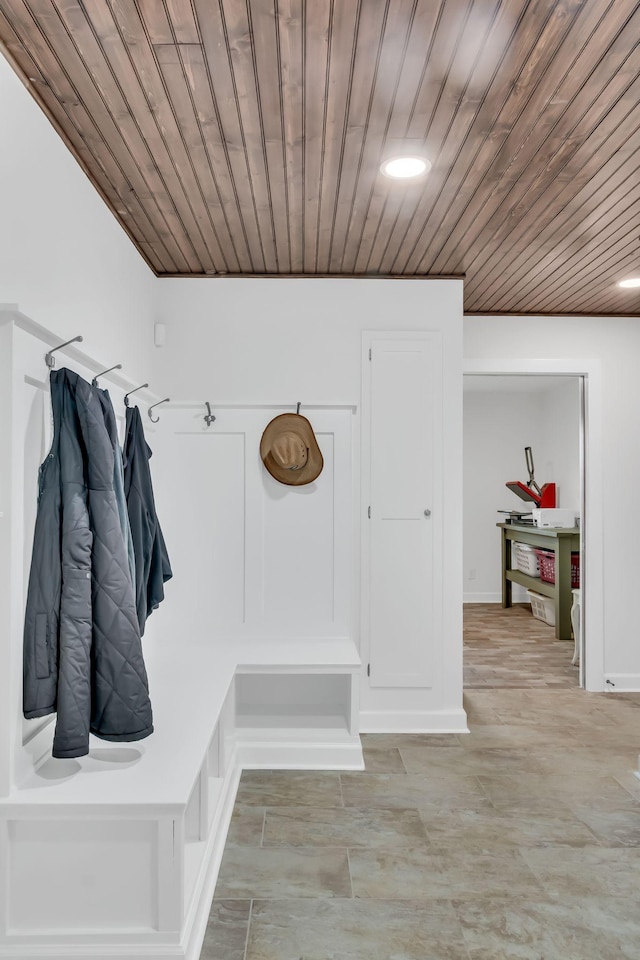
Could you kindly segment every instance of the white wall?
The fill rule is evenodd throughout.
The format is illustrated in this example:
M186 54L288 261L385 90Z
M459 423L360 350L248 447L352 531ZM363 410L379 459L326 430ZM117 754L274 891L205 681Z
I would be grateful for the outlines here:
M0 282L0 304L16 304L22 313L66 339L82 333L87 354L104 360L106 366L122 361L125 375L146 381L150 370L152 331L151 304L154 276L47 119L4 58L0 55Z
M462 470L462 398L461 381L462 283L458 281L234 279L180 280L165 279L157 281L156 317L167 325L166 345L155 352L154 380L174 402L199 401L203 416L205 399L214 405L243 405L264 410L264 425L273 416L302 402L302 411L314 422L313 405L328 409L342 405L355 408L352 438L353 510L352 523L336 530L341 543L347 538L351 565L346 572L351 600L350 630L366 664L368 639L359 630L360 578L360 525L364 517L359 490L361 377L364 331L442 331L445 423L444 426L444 500L445 548L442 560L446 597L443 634L431 690L371 690L363 677L362 710L387 713L400 709L439 716L443 726L453 714L461 718L461 662ZM352 481L337 462L332 481L335 490ZM213 638L222 626L212 608L208 629ZM302 530L307 509L309 522L314 516L314 493L299 521ZM248 496L246 510L260 513L259 498ZM312 539L299 545L302 552L323 546ZM212 532L210 550L226 550ZM287 629L287 608L280 606L281 629ZM255 436L247 453L253 465L256 443ZM285 566L281 563L271 576L286 576ZM222 408L219 423L210 428L212 433L224 424ZM159 510L166 494L159 489ZM231 579L227 583L231 594L235 588Z
M541 465L544 469L538 476L538 483L542 480L554 480L557 485L557 506L574 510L578 515L580 511L580 389L579 378L562 382L556 387L542 393L542 420L544 431L540 441Z
M156 316L167 324L167 346L156 349L154 375L158 388L179 399L207 399L224 403L261 404L267 403L340 404L352 405L360 403L361 334L363 330L422 330L461 320L461 281L314 279L164 279L156 281ZM452 328L452 339L459 332Z
M640 442L638 438L638 425L640 410L640 381L638 377L638 359L640 355L640 323L634 318L533 317L469 317L464 320L464 358L485 359L550 358L573 360L577 357L599 361L601 370L603 434L602 466L604 489L603 517L604 527L604 673L622 678L619 683L640 688L640 644L638 640L637 611L633 602L640 576L640 562L637 546L640 536L640 517L635 509L637 501L636 479L640 474ZM537 333L532 347L531 329Z

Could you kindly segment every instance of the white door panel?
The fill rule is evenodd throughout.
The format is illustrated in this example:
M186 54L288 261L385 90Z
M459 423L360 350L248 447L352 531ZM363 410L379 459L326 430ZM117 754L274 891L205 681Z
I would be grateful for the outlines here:
M371 502L369 576L370 683L374 687L429 687L432 683L436 632L441 621L442 594L440 568L435 559L442 551L441 474L442 445L441 426L441 342L438 334L417 339L375 340L372 349L370 388L370 498Z

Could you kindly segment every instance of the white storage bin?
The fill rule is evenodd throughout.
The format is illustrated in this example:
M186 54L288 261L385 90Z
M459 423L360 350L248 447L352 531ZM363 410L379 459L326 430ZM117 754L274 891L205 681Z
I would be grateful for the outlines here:
M515 569L528 575L534 577L540 577L540 571L538 558L533 547L527 544L514 541L512 544L512 557L515 563Z
M530 590L526 590L530 599L533 616L551 626L555 626L555 607L554 600Z

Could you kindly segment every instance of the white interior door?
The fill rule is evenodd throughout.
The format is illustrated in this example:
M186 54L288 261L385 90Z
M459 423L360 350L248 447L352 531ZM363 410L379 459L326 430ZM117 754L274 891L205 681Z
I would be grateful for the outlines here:
M442 400L442 348L438 333L420 338L374 340L371 350L369 391L370 423L369 615L370 653L370 683L376 687L430 687L433 681L434 648L442 611L442 490Z

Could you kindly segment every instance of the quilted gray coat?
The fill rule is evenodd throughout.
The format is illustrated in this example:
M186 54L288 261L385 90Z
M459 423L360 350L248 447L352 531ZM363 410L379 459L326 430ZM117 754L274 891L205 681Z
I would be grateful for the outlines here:
M24 717L39 717L58 712L52 755L63 759L88 754L90 732L103 739L117 742L143 739L153 733L152 714L129 564L114 489L114 451L98 391L71 370L51 371L51 394L55 432L51 450L40 469L38 506L25 621L24 644Z

